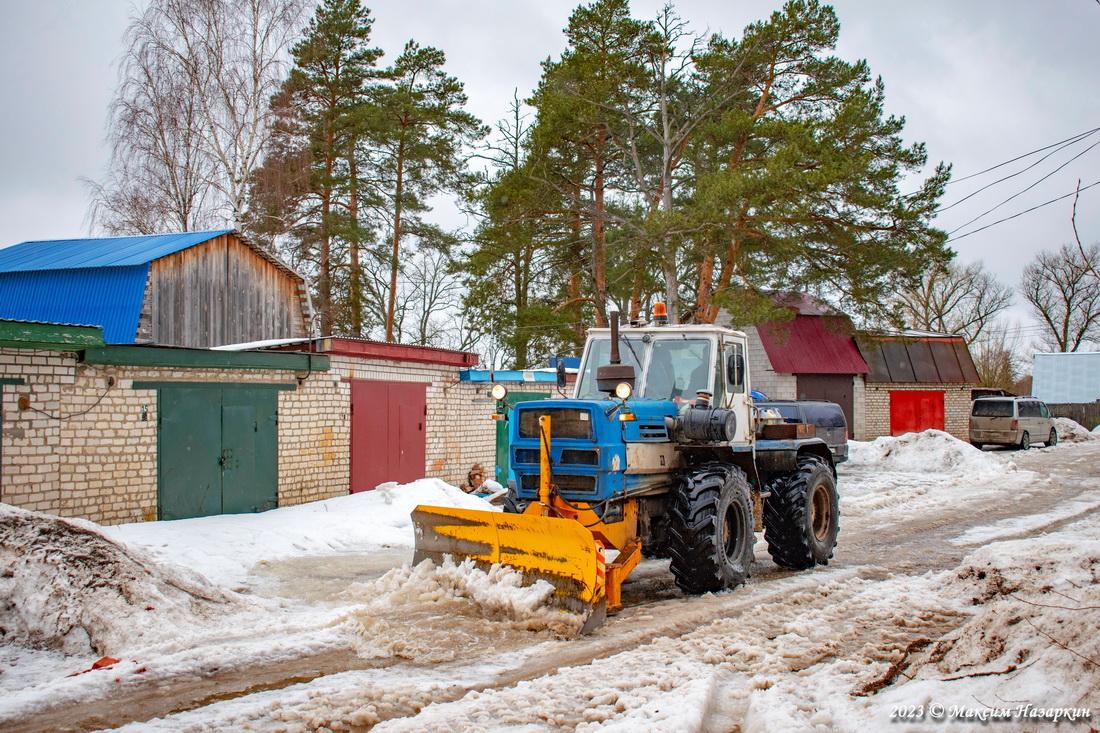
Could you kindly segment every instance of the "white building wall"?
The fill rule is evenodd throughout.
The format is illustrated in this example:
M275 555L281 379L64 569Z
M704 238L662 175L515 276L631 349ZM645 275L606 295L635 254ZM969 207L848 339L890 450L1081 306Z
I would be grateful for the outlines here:
M1047 403L1062 404L1076 404L1089 403L1100 400L1100 353L1092 352L1077 352L1073 353L1051 353L1034 355L1032 392L1035 397Z
M797 399L797 377L792 374L777 373L773 368L758 332L756 326L750 326L744 329L748 342L748 356L751 384L752 389L762 392L772 399L778 400Z

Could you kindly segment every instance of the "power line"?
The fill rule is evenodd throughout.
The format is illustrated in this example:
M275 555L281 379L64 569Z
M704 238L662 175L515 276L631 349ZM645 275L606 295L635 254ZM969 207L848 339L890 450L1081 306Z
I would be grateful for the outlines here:
M1100 144L1100 142L1097 142L1085 149L1063 164L1046 175L1037 180L1027 187L1006 199L995 206L976 217L949 232L950 235L981 219L1012 200L1025 193L1049 178Z
M941 213L950 209L989 189L998 184L1020 175L1039 165L1055 154L1063 150L1073 144L1089 137L1100 129L1094 130L1071 139L1073 143L1068 143L1064 145L1060 143L1028 154L1029 155L1048 149L1050 147L1056 147L1056 149L1041 158L1027 167L984 186L951 204L937 209L937 213ZM1007 164L1005 163L986 170L985 173ZM1021 156L1009 162L1013 162L1027 156ZM1081 156L1077 155L1074 159ZM969 175L967 178L974 177ZM974 174L975 176L982 174ZM960 181L967 179L959 179Z
M994 222L956 237L949 237L948 242L953 242L984 230L1001 223L1005 222L1075 195L1078 191L1084 191L1095 186L1100 185L1100 180L1092 184L1082 187L1072 192L1035 206L1013 215Z
M950 181L948 185L961 182L979 176L1035 154L1047 150L1051 148L1078 141L1100 131L1100 127L1098 127L1063 140L1037 149L973 174L957 179Z

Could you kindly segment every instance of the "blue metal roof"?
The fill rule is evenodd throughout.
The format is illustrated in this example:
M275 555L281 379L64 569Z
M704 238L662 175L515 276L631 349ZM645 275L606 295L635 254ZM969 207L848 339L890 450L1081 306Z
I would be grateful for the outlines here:
M459 372L459 381L484 382L496 381L501 382L556 382L556 373L552 370L495 370L491 371L487 369L464 369Z
M60 324L77 324L102 327L104 342L117 344L134 342L145 291L150 265L145 263L126 267L102 267L94 269L65 269L22 272L0 272L0 318Z
M185 233L85 239L30 241L0 249L0 273L6 273L83 268L126 267L145 265L157 259L183 250L235 230L228 229Z

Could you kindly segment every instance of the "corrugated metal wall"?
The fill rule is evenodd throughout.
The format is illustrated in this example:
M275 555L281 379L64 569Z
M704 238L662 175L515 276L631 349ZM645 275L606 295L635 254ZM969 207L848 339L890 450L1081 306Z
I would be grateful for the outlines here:
M1034 354L1032 393L1038 398L1048 403L1089 403L1100 399L1100 353L1075 353Z
M0 273L0 318L64 324L102 327L106 343L133 343L149 270L149 264L135 266Z

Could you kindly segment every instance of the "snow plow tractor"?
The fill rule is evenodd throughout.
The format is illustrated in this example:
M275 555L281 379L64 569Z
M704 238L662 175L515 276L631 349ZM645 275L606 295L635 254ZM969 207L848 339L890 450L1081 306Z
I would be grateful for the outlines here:
M499 418L508 419L511 473L503 512L420 506L412 513L417 547L414 561L472 558L481 565L500 563L515 567L531 580L546 579L554 586L557 605L587 617L582 632L598 627L622 602L621 583L644 556L667 557L677 586L686 594L699 594L741 586L750 575L756 531L762 529L772 559L783 568L806 569L829 562L836 544L839 517L835 467L831 450L810 425L784 423L775 416L756 414L751 397L744 333L712 325L618 327L618 314L612 314L611 328L590 331L572 398L517 403L508 415L503 385L494 386Z

